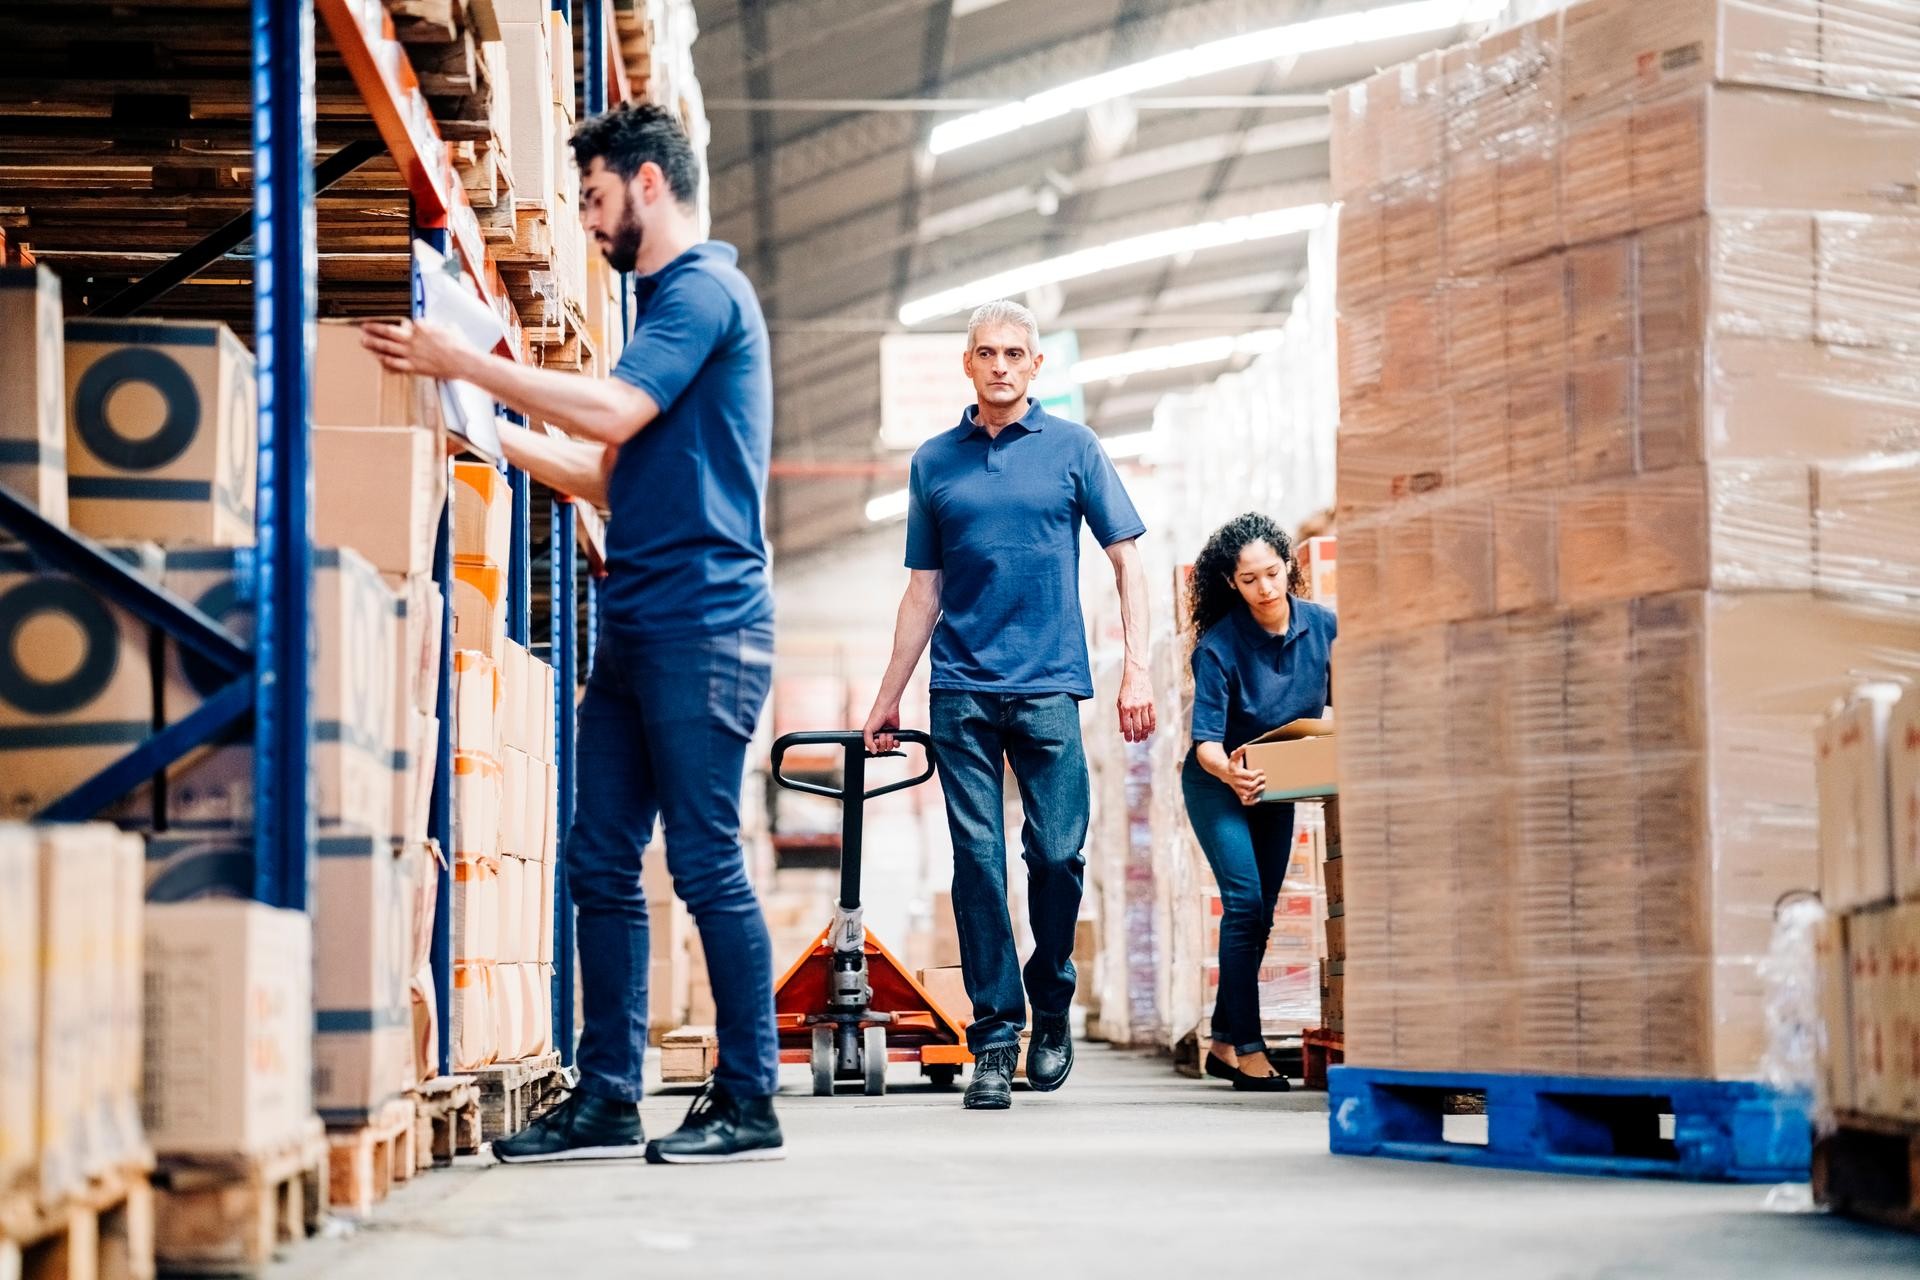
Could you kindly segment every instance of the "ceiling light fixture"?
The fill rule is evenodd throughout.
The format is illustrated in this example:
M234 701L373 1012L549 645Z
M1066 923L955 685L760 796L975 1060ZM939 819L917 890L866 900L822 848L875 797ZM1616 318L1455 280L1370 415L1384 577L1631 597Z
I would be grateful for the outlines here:
M1120 460L1142 457L1151 450L1155 433L1149 430L1101 439L1109 458Z
M1160 372L1225 361L1239 355L1257 354L1277 349L1284 341L1284 331L1276 328L1255 331L1239 335L1194 340L1082 360L1071 367L1067 375L1073 382L1082 384L1116 380L1143 373Z
M1107 101L1262 62L1424 34L1444 32L1494 17L1504 0L1414 0L1304 21L1225 38L1114 69L1049 89L1016 102L979 111L937 125L930 134L929 151L937 156Z
M1192 225L1135 236L1004 271L910 301L900 308L898 318L903 325L913 325L951 314L992 299L1015 296L1043 286L1147 262L1208 249L1314 230L1327 218L1328 205L1310 204Z
M880 523L904 517L907 513L909 505L909 492L906 488L878 496L868 501L865 508L866 519L870 523Z

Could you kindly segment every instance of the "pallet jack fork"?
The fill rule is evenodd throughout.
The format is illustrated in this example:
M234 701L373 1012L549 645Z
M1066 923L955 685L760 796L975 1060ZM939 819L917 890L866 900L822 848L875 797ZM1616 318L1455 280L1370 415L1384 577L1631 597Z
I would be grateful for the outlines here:
M972 1061L961 1026L864 925L860 891L864 802L926 782L935 774L930 739L920 730L895 730L894 737L927 749L927 767L918 776L868 790L865 785L866 756L862 734L856 730L789 733L774 742L772 758L775 781L787 788L840 801L843 807L839 890L832 921L780 979L774 994L781 1061L811 1065L814 1095L831 1096L839 1080L862 1080L866 1096L885 1094L887 1062L918 1062L935 1087L952 1087L963 1065ZM839 747L845 757L840 788L785 775L780 766L790 748Z

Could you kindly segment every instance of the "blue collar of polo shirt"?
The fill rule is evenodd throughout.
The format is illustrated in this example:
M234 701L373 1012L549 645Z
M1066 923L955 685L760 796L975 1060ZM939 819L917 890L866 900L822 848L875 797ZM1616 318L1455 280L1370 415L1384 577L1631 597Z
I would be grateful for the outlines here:
M1029 397L1027 411L1022 417L1002 430L1018 427L1029 433L1036 433L1042 430L1047 416L1045 411L1036 399ZM964 409L959 426L966 435L987 434L986 429L976 421L977 405L969 405Z
M636 275L634 281L637 295L643 299L657 289L660 283L677 270L699 260L714 260L726 265L732 265L738 262L738 250L728 242L707 240L694 244L652 274Z
M1235 621L1243 637L1253 645L1269 643L1289 643L1304 631L1304 622L1299 602L1296 598L1290 602L1288 626L1283 635L1275 635L1266 631L1252 616L1251 611L1243 605L1235 611Z

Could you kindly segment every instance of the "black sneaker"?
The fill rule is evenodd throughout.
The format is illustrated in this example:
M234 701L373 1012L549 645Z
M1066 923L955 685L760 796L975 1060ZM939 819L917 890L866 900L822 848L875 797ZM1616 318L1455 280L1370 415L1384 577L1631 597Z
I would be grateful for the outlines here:
M779 1160L784 1158L783 1137L770 1097L738 1098L719 1082L709 1082L697 1096L680 1128L666 1137L647 1145L646 1159L653 1164L697 1164Z
M602 1099L578 1090L521 1132L492 1142L494 1157L505 1163L522 1163L639 1158L646 1149L637 1104Z
M1036 1015L1034 1032L1029 1042L1027 1064L1027 1079L1030 1086L1038 1092L1052 1092L1064 1084L1073 1065L1074 1055L1069 1016L1065 1014L1053 1015Z
M1018 1059L1018 1045L996 1045L983 1050L977 1055L973 1071L964 1096L965 1109L1009 1109L1012 1101L1012 1078Z

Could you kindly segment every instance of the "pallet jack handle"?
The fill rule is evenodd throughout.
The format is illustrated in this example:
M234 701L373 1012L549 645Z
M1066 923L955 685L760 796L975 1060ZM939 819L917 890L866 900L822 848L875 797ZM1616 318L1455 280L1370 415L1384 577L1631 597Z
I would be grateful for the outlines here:
M933 777L936 767L930 738L923 730L895 729L888 732L899 741L916 743L926 748L927 766L920 775L869 790L865 789L865 771L867 759L906 756L898 750L869 757L865 750L863 733L857 730L807 731L785 734L772 747L772 769L775 781L783 787L839 801L843 807L841 850L841 887L838 905L849 911L859 908L864 802L923 783ZM844 753L843 783L837 788L784 775L780 767L787 750L805 746L838 746Z

